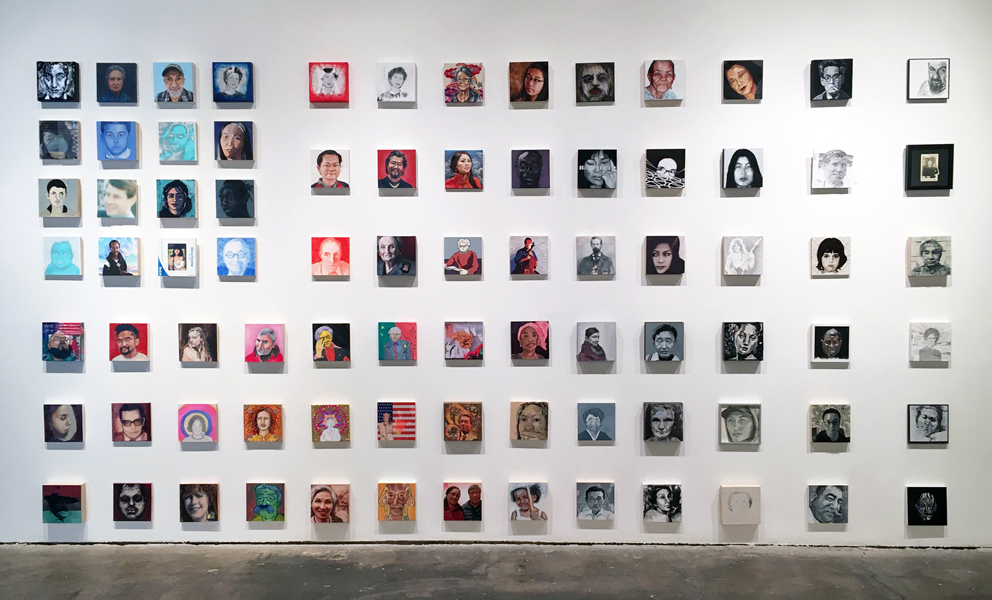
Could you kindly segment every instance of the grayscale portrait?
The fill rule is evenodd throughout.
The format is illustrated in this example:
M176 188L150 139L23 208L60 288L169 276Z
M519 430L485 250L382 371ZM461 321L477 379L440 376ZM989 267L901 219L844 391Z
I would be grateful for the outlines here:
M760 405L720 404L721 428L721 444L760 444Z
M578 174L577 185L579 189L617 189L617 149L579 149L577 156Z
M946 444L949 440L949 405L943 404L909 404L908 409L908 443L931 443Z
M615 487L613 483L580 483L576 483L576 498L577 502L576 515L576 520L591 520L612 521L616 518L614 513Z
M616 322L579 322L576 326L577 343L578 351L576 358L578 362L597 361L616 361Z
M911 362L951 362L952 340L951 323L942 322L915 322L910 324L910 341L909 358Z
M810 405L811 443L849 443L851 432L851 410L849 405Z
M683 360L685 343L684 336L684 322L645 322L644 327L644 361L649 362L667 361L676 362Z
M807 524L828 524L832 523L841 524L848 523L848 486L844 485L808 485Z
M723 189L747 189L763 187L763 149L759 148L725 148L723 152Z
M912 277L929 276L945 276L951 274L951 236L935 236L933 237L917 237L909 238L910 268L908 275Z
M741 361L748 360L763 361L763 322L723 322L723 361Z
M685 149L647 149L645 155L645 189L680 189L685 187Z
M812 189L843 189L853 187L855 180L853 166L853 156L840 149L833 149L823 152L814 152L812 167Z
M853 97L853 59L829 59L827 60L812 60L810 68L810 97L811 101L847 100Z
M810 272L813 277L849 277L851 269L851 237L813 237L811 241L811 265Z
M763 248L761 244L764 238L760 236L728 236L723 238L723 274L728 276L751 275L761 275L763 268Z
M908 63L907 96L909 100L946 99L949 97L949 74L950 60L946 58L937 58L933 59L910 59Z
M845 325L813 325L811 335L811 357L813 362L845 362L849 360L850 333L850 327Z
M79 66L77 62L61 61L52 62L46 61L37 61L37 99L41 102L79 102Z
M683 425L683 404L679 402L662 403L646 402L643 405L643 438L645 442L680 442L684 440Z
M582 276L610 276L615 275L614 260L616 253L616 242L614 236L577 236L576 241L577 275Z
M643 488L643 522L682 522L682 510L681 485L675 484L658 485L654 484L645 484Z
M616 418L615 403L578 403L577 407L578 425L577 441L610 442L615 440Z
M760 486L720 486L720 503L721 525L755 525L760 524L761 507Z
M576 63L576 103L604 103L613 102L615 98L614 91L614 63Z
M907 526L946 526L948 522L947 487L907 487Z

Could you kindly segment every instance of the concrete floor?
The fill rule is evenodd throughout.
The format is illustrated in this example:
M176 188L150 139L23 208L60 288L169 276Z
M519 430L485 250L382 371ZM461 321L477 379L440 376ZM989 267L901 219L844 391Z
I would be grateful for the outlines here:
M992 598L992 549L952 550L777 547L595 546L479 545L194 545L0 546L0 597L4 600L116 599L137 600L208 600L449 598L453 599L558 598L610 598L705 599L772 598L814 600Z

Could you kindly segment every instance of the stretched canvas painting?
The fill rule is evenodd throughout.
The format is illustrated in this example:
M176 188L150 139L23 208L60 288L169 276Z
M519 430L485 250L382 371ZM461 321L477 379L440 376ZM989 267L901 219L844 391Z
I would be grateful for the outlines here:
M810 272L813 277L849 277L851 270L851 237L813 237L810 243L810 251L811 263Z
M151 409L151 403L113 403L111 407L112 411L112 441L129 443L140 442L152 442Z
M377 185L379 189L413 189L417 188L416 150L412 149L398 150L387 150L377 150L378 160Z
M84 485L49 485L42 485L42 523L60 524L65 523L83 523L83 499Z
M213 62L213 98L215 103L248 103L253 102L254 79L253 66L252 62Z
M157 216L162 219L183 218L196 218L197 212L196 193L197 189L195 180L188 179L184 180L172 180L160 179L156 181Z
M596 63L576 63L575 68L576 104L599 103L612 103L615 99L615 90L614 81L615 65L611 62L598 62Z
M510 513L509 517L511 521L523 520L548 521L548 514L544 509L550 510L549 488L547 482L511 482L509 486L510 506Z
M550 352L550 326L548 321L511 321L510 326L511 352L511 360L548 360Z
M613 521L615 517L615 483L586 483L578 482L576 486L576 519L581 521L590 520Z
M395 441L404 441L408 442L416 440L416 402L377 402L377 440L390 442Z
M756 101L762 100L763 76L763 60L730 60L723 62L724 79L723 84L723 99L741 101L745 100Z
M444 495L443 521L482 521L482 488L481 483L447 483L443 483Z
M911 362L951 362L951 357L952 340L950 323L920 322L910 323L910 341L909 358Z
M682 486L678 484L646 484L642 486L643 505L642 512L644 522L682 522L682 500L681 496Z
M850 326L846 325L811 325L810 353L812 362L832 362L839 363L848 362L850 358Z
M909 270L907 274L911 277L944 276L951 274L951 267L952 249L950 236L935 236L931 237L913 237L908 239L909 259Z
M416 521L416 483L378 483L378 489L377 512L379 521Z
M511 175L511 188L516 189L550 189L550 150L511 150L511 157L512 170Z
M109 360L113 362L125 362L129 361L146 362L150 359L147 354L148 350L148 342L147 323L109 323L109 342Z
M548 437L549 402L510 402L510 440L546 441Z
M136 180L114 179L97 179L98 196L97 194L98 205L97 216L102 219L137 219L138 184Z
M577 267L576 272L577 276L600 277L609 277L615 275L616 240L615 236L576 236L576 253Z
M417 246L417 236L395 236L387 235L377 237L377 276L416 276Z
M197 127L195 122L158 122L159 150L159 162L163 164L172 163L194 163L197 159Z
M444 185L445 189L483 189L484 161L484 154L482 150L444 150L445 178Z
M540 102L547 102L550 95L549 63L545 61L535 62L509 62L509 95L511 103Z
M195 103L195 74L193 62L178 62L174 63L156 62L153 66L155 103L177 103L191 105Z
M137 63L101 63L97 62L96 67L96 87L97 101L102 104L137 104Z
M133 121L99 121L96 123L97 129L97 156L99 161L137 161L137 123Z
M39 195L39 217L75 217L80 216L80 180L67 178L63 179L38 179Z
M310 177L315 177L315 182L310 186L313 194L327 194L338 193L350 187L347 182L350 178L350 151L344 150L322 149L324 150L311 150L311 164L315 165L315 170Z
M763 270L763 248L761 244L763 240L762 236L728 236L723 238L723 274L728 276L749 275L761 275Z
M686 162L685 149L647 149L645 153L645 189L680 189L685 187L685 166Z
M285 521L285 483L247 483L246 488L246 522L266 522Z
M37 61L37 101L45 103L79 102L79 64L71 61Z
M949 442L949 405L943 404L909 404L908 409L908 443L927 443L945 444Z
M579 322L576 326L576 346L578 350L576 360L580 362L597 361L615 361L617 356L616 327L616 322Z
M810 406L811 443L849 443L851 439L851 405L816 404Z
M949 98L949 78L950 58L924 58L922 59L908 59L907 64L907 99L912 100L922 100L945 99Z
M617 167L618 157L616 149L580 149L577 153L577 185L579 189L617 189Z
M643 438L645 442L680 442L684 440L684 414L683 403L677 402L658 403L654 402L644 402L643 407Z
M444 417L443 424L445 441L481 441L483 433L482 412L482 403L444 403Z
M720 521L722 525L755 525L760 524L761 509L760 486L720 486L719 496L720 500Z
M180 323L178 332L179 336L179 357L181 362L198 363L198 362L213 363L218 362L218 325L213 323Z
M417 71L415 63L376 63L377 102L401 105L405 104L412 105L417 101Z
M853 98L853 59L827 59L823 60L812 60L810 64L810 101L815 102L845 100Z
M310 494L310 523L348 523L350 519L350 484L312 484Z
M467 104L476 104L481 105L484 101L484 71L482 63L445 63L443 67L443 73L446 84L444 90L445 103L450 105Z
M853 187L855 183L855 174L852 155L840 149L832 149L822 152L814 151L813 155L811 172L813 189L848 189Z
M175 238L160 239L158 262L158 272L159 276L176 277L197 277L198 257L196 240L192 238L179 239Z
M445 258L444 269L445 275L459 276L472 275L482 275L482 237L444 237L444 254Z
M215 180L216 196L216 215L218 219L250 219L255 217L255 189L254 180Z
M760 405L720 404L721 427L720 442L724 444L760 444Z
M98 241L98 255L100 266L100 274L104 276L137 276L141 275L140 268L139 239L131 237L105 238L100 237Z
M215 522L219 520L219 484L200 484L194 483L192 484L180 484L179 489L179 502L180 522Z
M848 524L848 511L849 501L847 485L809 485L807 499L808 503L807 518L807 523L814 524Z
M346 404L336 404L332 405L311 405L311 433L313 442L351 442L350 431L350 406Z
M484 326L482 322L445 322L445 360L483 360Z
M216 404L184 404L179 407L178 416L178 440L184 444L190 444L218 442L218 408Z
M284 362L283 348L285 348L285 326L281 324L245 324L245 330L244 347L246 363L271 362Z
M217 161L225 162L230 161L244 163L249 163L254 160L253 148L255 141L253 122L249 121L214 121L214 128L215 149L214 156Z
M83 346L83 340L84 328L83 323L67 322L44 322L42 326L42 360L58 362L67 361L82 361L84 357Z
M510 269L511 275L548 275L548 236L509 236L509 247Z
M314 323L312 327L314 346L313 362L350 362L350 323Z
M686 96L686 73L685 60L660 59L644 61L645 80L644 97L645 102L654 102L666 100L683 100Z
M81 276L82 270L82 256L81 251L82 237L44 237L43 242L43 264L46 264L44 273L46 277L57 277L61 276L76 277Z
M113 519L116 522L148 522L152 520L152 483L113 483L114 504Z
M417 361L417 324L410 322L379 322L378 327L378 333L379 361Z
M646 275L680 275L685 273L685 251L684 244L685 238L681 236L646 236L645 241L646 256L645 271Z
M947 487L907 487L907 526L946 526L948 522Z
M616 435L616 412L615 403L587 403L579 402L577 406L577 441L598 442L614 442Z
M275 442L281 442L283 433L283 412L282 405L244 405L243 411L244 441L250 443Z
M39 121L39 140L40 144L39 155L41 159L56 161L77 161L80 157L80 121Z
M310 87L309 98L311 103L345 103L349 102L350 87L349 82L349 62L310 62L309 67L309 75Z
M763 148L725 148L723 152L723 189L746 189L763 187Z
M80 442L84 441L83 405L78 404L74 405L64 404L45 404L44 409L45 443L57 443Z
M217 275L221 277L255 277L256 238L228 237L218 237L217 242Z

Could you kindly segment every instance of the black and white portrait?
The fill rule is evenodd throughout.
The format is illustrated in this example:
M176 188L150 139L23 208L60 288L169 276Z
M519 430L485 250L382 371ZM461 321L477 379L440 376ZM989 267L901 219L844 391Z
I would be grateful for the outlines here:
M644 402L643 407L643 438L645 442L679 442L684 441L683 406L681 402L658 403L654 402Z
M944 526L948 525L947 492L947 487L907 487L907 526Z
M939 159L940 157L938 153L922 153L920 156L920 172L919 177L922 182L935 182L939 180L940 168Z
M611 483L589 483L577 482L576 487L576 496L577 506L576 519L581 521L588 520L613 521L615 517L614 511L615 493L615 485Z
M908 60L907 96L908 100L944 99L949 98L949 76L950 58L937 58L935 59L912 59Z
M52 62L46 61L37 61L37 99L41 102L79 102L79 66L77 62L59 61Z
M728 361L742 361L746 360L763 361L763 322L723 322L723 360Z
M762 245L763 237L759 236L727 236L722 239L723 251L723 274L729 276L752 275L761 275L763 268L763 249Z
M951 324L946 322L914 322L910 324L909 351L909 358L911 362L950 362L951 358L952 344Z
M760 444L760 405L726 404L720 404L721 429L720 440L722 444Z
M576 104L593 103L611 103L615 100L614 79L614 63L577 63L575 68L576 72Z
M849 443L851 432L851 414L850 405L820 404L810 405L810 415L811 443Z
M823 152L814 151L812 162L812 189L844 189L853 187L855 182L853 163L853 156L840 149L833 149Z
M908 442L925 444L929 443L946 444L949 440L949 405L943 404L909 404L908 409Z
M643 489L643 522L682 522L682 511L681 484L644 484Z
M681 275L685 273L685 257L684 236L646 236L645 247L646 252L645 261L645 275Z
M813 237L811 241L811 268L810 272L813 277L849 277L851 268L851 237Z
M106 103L125 104L133 104L137 102L137 63L96 63L96 85L97 101L102 104Z
M812 325L810 343L811 349L811 361L816 362L849 362L850 326L844 325Z
M741 188L746 189L763 187L763 149L759 148L725 148L723 152L723 188L728 189Z
M616 322L579 322L576 326L576 339L577 351L576 360L580 362L592 362L601 361L608 362L615 361L617 357Z
M39 139L40 143L39 154L40 158L47 160L76 160L80 158L80 146L79 121L39 121Z
M576 246L577 276L606 277L615 275L614 259L616 255L616 243L615 236L576 236Z
M810 68L810 97L811 101L847 100L853 97L853 59L829 59L827 60L812 60Z
M760 524L761 509L760 486L720 486L720 521L722 525L755 525Z
M649 362L677 362L683 360L685 345L684 322L644 322L644 361Z
M930 144L928 145L907 145L905 157L905 189L909 191L928 190L948 190L953 189L953 182L954 144Z
M577 406L577 440L581 442L607 442L611 443L615 440L616 422L616 414L615 403L585 403L579 402Z
M645 155L645 189L680 189L685 187L685 149L647 149Z
M417 72L415 63L376 63L376 80L377 102L382 103L406 103L411 105L417 101Z
M579 189L617 189L617 149L579 149L577 156L577 185Z
M807 524L843 524L848 523L848 485L810 485L808 487Z
M931 276L945 276L951 274L951 236L934 236L932 237L913 237L908 239L909 257L909 270L908 275L912 277Z

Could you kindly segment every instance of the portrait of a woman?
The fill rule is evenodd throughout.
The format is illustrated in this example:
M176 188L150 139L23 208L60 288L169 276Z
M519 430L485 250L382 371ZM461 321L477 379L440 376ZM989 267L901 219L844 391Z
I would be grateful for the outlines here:
M460 63L445 70L444 74L450 81L445 90L445 102L449 104L464 104L483 103L483 90L481 78L482 65Z
M333 491L331 487L324 485L313 485L311 488L311 511L310 523L342 523L348 521L337 514L341 497Z
M548 402L522 402L516 412L516 434L515 439L521 440L544 441L548 439Z
M831 276L846 275L848 270L844 269L848 262L848 257L845 248L845 244L838 238L829 237L823 239L818 245L814 256L815 260L813 275L822 275Z
M578 179L577 184L579 189L615 189L617 185L617 155L616 150L578 150Z
M196 154L195 123L174 122L160 124L160 153L159 158L160 162L181 161L196 161Z
M517 87L511 82L511 102L545 102L549 99L548 62L534 62L527 64L520 76L519 90L514 95L512 87ZM519 64L527 63L511 63L511 72Z
M443 504L443 521L465 521L465 514L459 502L461 495L461 490L456 486L453 485L446 488Z
M474 174L478 173L480 176L482 172L482 164L475 165L472 156L467 151L455 151L450 158L448 166L448 173L452 174L445 182L445 189L482 189L482 180ZM481 151L478 153L481 159Z
M45 405L45 442L79 442L83 440L82 421L82 405Z
M723 96L725 100L762 100L763 61L724 61L724 71L725 75Z
M162 190L161 207L158 213L158 218L185 218L194 217L193 211L194 203L189 188L185 182L181 180L174 180L164 185Z
M680 238L676 236L648 236L646 246L646 275L653 275L663 274L668 275L685 274L685 263L680 254Z
M210 522L218 520L218 484L180 484L180 522Z
M682 521L681 490L681 485L645 485L644 490L644 507L643 520L651 522L678 522Z
M537 360L548 359L549 355L548 342L549 323L545 321L529 322L521 324L515 323L510 326L520 325L516 331L516 342L513 353L511 359Z
M215 153L216 159L222 161L228 160L247 161L253 160L252 139L252 122L227 122L220 125L218 130L215 126L217 142Z
M726 171L724 187L728 189L739 188L759 188L763 186L763 178L761 172L761 166L755 153L751 149L742 148L734 151L728 160L727 155L728 150L723 151L725 162L724 167Z
M605 350L600 344L601 333L597 327L590 327L585 329L584 336L584 340L578 353L576 359L581 362L588 361L608 361Z
M209 348L207 335L202 327L194 326L189 329L186 335L187 339L181 350L181 362L212 362L215 360Z

